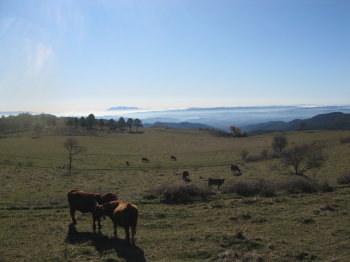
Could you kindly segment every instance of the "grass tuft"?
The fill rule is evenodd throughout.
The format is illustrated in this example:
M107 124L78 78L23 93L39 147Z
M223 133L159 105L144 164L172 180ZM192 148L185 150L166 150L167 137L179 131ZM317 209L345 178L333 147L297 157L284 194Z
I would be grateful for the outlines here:
M341 185L348 184L350 184L350 172L349 170L345 170L342 175L340 175L337 179L337 183Z

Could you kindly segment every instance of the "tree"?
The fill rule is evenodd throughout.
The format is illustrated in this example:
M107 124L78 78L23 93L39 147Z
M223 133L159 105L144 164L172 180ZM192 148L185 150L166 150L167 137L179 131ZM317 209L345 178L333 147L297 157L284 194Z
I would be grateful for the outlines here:
M126 124L124 117L120 117L118 121L118 124L117 125L120 130L123 130L125 128Z
M137 131L136 131L138 134L138 129L139 127L143 127L142 123L140 119L136 118L135 120L134 118L134 124L136 127Z
M88 129L92 129L96 123L96 120L94 114L89 114L89 115L86 119L86 126Z
M65 149L67 150L68 154L69 165L68 166L68 175L72 174L71 173L73 158L73 156L86 151L86 148L80 145L78 141L77 140L72 138L68 138L63 144Z
M107 126L110 130L114 130L116 128L116 124L115 120L112 119L108 120L107 125Z
M104 119L100 119L98 123L99 128L102 129L103 129L103 128L105 125Z
M85 117L81 117L79 120L79 125L82 127L86 127L86 121Z
M273 137L272 147L274 151L278 152L282 152L282 151L288 144L288 142L286 136L283 134L278 134Z
M326 157L323 151L323 147L318 144L314 143L312 144L308 144L298 145L287 151L282 155L284 164L287 166L291 166L293 170L289 173L296 175L303 176L305 172L311 169L321 167L325 161Z
M74 118L70 117L66 118L65 121L66 127L71 128L74 126Z
M131 128L132 128L134 124L134 120L132 118L128 118L127 123L126 121L126 126L129 127L129 131L131 134Z
M43 127L38 123L36 123L34 127L34 130L33 137L37 138L40 137L41 132L42 132Z
M79 125L79 120L76 116L73 120L74 124L74 128L76 128L77 129Z
M236 137L246 137L247 135L247 133L246 132L242 132L242 130L238 127L234 126L230 126L230 130L231 130L233 136Z

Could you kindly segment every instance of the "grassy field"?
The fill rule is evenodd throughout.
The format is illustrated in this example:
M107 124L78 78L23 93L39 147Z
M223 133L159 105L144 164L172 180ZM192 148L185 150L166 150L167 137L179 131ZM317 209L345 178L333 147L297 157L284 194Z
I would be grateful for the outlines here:
M149 200L142 198L157 187L175 184L185 184L179 174L186 169L190 172L191 184L205 186L209 177L226 179L225 184L242 179L261 179L272 180L285 179L277 167L281 161L277 158L251 162L241 160L241 153L244 149L251 155L259 155L263 149L272 152L271 145L274 133L244 138L230 138L214 137L204 130L178 130L163 128L145 128L141 134L116 133L100 133L96 136L75 136L79 143L87 148L86 152L75 157L73 174L68 176L62 167L67 164L67 154L62 144L68 136L44 136L34 139L29 135L0 139L0 196L0 261L259 261L259 257L265 261L350 261L350 187L337 185L336 179L349 168L350 143L340 143L340 138L350 136L350 131L329 131L291 132L286 134L290 146L317 141L325 145L327 160L322 168L309 171L307 176L327 182L334 188L333 192L309 194L292 194L280 193L273 197L244 197L234 194L225 194L214 189L207 201L198 201L187 204L163 204L158 198ZM134 202L140 209L139 225L137 231L136 247L126 246L121 239L112 238L112 222L107 218L103 223L102 235L92 233L91 216L78 213L77 233L70 225L66 193L73 188L91 192L119 191L120 198ZM243 176L233 177L229 167L230 163L239 164ZM149 157L150 163L141 163L141 157ZM170 155L176 156L178 161L170 161ZM119 229L119 237L124 238L124 231ZM130 167L125 166L125 160L130 161Z

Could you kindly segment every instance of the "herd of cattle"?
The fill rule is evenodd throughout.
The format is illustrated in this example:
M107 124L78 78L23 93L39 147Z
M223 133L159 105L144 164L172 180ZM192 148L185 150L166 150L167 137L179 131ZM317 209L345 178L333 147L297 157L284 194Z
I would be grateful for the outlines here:
M138 215L138 210L137 206L129 202L126 202L119 200L117 194L109 192L105 194L95 193L89 193L77 190L72 190L67 194L70 211L70 215L74 226L77 224L75 217L75 211L79 211L85 213L92 213L93 223L93 231L96 232L96 220L98 223L98 231L101 232L101 218L107 216L111 217L114 227L114 236L117 237L117 227L119 226L125 228L126 239L127 243L130 243L130 235L129 231L131 228L131 243L135 246L135 238Z
M219 188L224 183L225 179L221 179L209 178L208 181L208 187L211 188L212 188L213 185L215 185ZM241 171L239 167L237 165L231 164L230 167L231 171L235 176L239 176L241 175ZM185 170L182 174L182 177L185 182L189 182L191 181L189 178L189 171ZM148 163L151 161L147 158L142 156L141 161L143 163ZM171 155L170 158L171 161L176 161L177 159L175 156ZM130 162L129 161L125 161L125 163L127 167L130 166Z
M111 218L114 226L114 236L117 237L117 227L119 226L124 228L126 236L127 243L130 243L130 229L131 231L131 243L135 246L135 238L138 215L138 210L137 206L129 202L126 202L119 200L117 194L109 192L105 194L84 192L79 190L72 190L67 193L70 211L70 215L73 225L77 224L75 217L75 212L78 211L85 213L92 213L93 225L93 231L96 232L96 220L98 224L98 232L101 232L101 218L107 216ZM208 187L216 186L219 188L224 184L225 179L208 178ZM230 164L230 168L232 173L237 176L241 175L241 171L237 165ZM185 170L182 174L183 181L189 182L189 171ZM144 157L140 160L144 163L149 163L150 159ZM176 156L170 156L171 161L176 161ZM127 160L125 165L129 166L130 164Z

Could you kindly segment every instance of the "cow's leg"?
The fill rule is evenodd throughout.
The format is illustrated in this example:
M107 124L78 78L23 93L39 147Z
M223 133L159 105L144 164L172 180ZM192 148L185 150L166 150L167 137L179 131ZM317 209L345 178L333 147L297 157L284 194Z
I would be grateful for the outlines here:
M125 229L126 239L125 239L129 245L130 242L130 239L129 226L125 226L124 229Z
M114 237L117 238L117 225L118 224L114 223Z
M98 223L98 232L101 233L101 227L102 229L101 221L100 217L93 212L92 214L93 222L93 230L95 233L96 229L96 220Z
M74 226L75 225L77 224L77 223L75 219L75 209L70 208L70 215Z
M95 223L97 219L95 218L94 214L92 214L93 224L93 231L95 234L96 230L96 223Z
M99 217L98 219L98 232L101 233L101 227L102 229L101 220Z
M133 245L135 245L135 238L136 230L136 226L131 226L131 237L132 241L131 239Z

